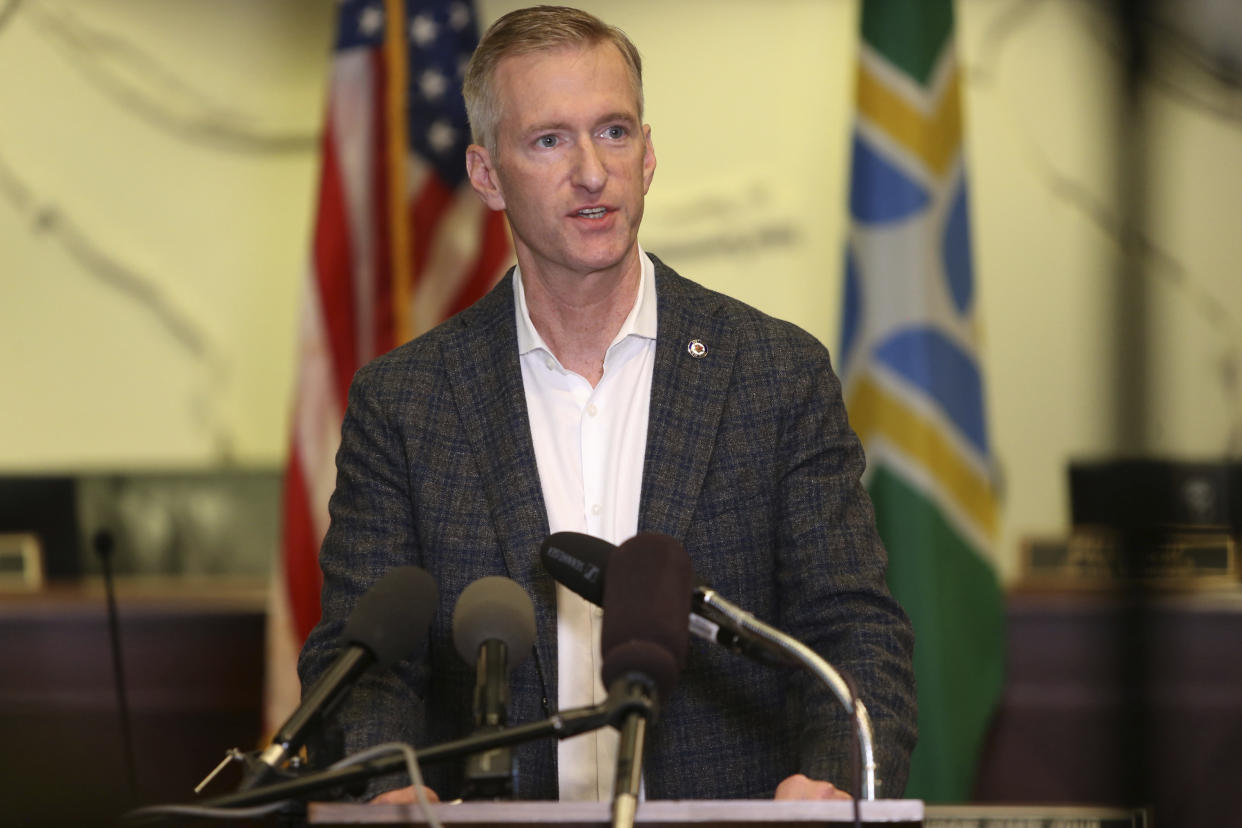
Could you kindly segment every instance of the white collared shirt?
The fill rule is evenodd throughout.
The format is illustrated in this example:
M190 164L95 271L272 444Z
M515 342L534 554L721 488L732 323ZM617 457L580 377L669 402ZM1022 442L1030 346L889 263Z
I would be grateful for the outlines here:
M657 312L653 263L639 248L641 274L635 303L606 353L602 378L593 389L587 379L562 367L531 324L519 268L514 277L519 355L536 460L551 533L576 530L618 544L636 535L656 343ZM607 695L600 676L600 634L602 611L562 586L557 585L558 703L560 710L600 703ZM560 800L610 800L612 795L619 733L611 727L557 742Z

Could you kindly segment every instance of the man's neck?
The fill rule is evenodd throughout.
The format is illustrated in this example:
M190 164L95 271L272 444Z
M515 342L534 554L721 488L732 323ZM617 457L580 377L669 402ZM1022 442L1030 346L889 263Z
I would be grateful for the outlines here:
M555 275L530 270L522 263L522 285L531 322L545 343L564 367L581 375L594 386L602 379L604 358L610 345L632 309L637 297L641 274L639 255L636 247L615 270L587 274Z

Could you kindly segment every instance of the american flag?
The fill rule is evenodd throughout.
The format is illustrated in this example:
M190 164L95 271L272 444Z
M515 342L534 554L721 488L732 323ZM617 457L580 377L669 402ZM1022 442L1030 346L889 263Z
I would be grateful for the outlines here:
M338 7L337 31L322 144L322 163L313 245L305 283L299 335L299 362L284 499L284 535L269 602L265 719L269 730L296 706L300 692L295 670L297 651L320 616L317 553L328 523L327 503L335 483L335 458L350 379L361 365L476 301L494 283L511 261L511 249L502 215L488 211L468 186L463 159L470 135L460 90L463 69L478 40L478 28L472 4L459 0L342 0Z

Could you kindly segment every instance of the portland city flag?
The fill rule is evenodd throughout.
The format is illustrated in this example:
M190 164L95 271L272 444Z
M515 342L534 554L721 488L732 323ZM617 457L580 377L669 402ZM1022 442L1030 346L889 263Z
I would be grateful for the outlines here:
M889 583L914 622L920 734L905 795L940 802L969 800L984 734L1003 682L1005 633L1002 595L991 555L999 521L994 470L986 423L971 253L959 83L952 0L863 0L857 83L857 120L853 138L850 198L851 222L846 259L841 346L837 355L850 421L864 443L868 458L866 484L875 504L878 528L890 555Z

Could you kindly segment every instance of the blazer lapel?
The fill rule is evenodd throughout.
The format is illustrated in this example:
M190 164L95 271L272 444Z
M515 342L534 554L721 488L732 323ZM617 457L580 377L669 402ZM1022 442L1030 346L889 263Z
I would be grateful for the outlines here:
M658 335L639 518L639 530L659 532L677 538L684 537L694 512L721 417L737 344L713 302L704 303L698 294L692 302L687 294L688 283L655 258L658 310Z
M545 699L556 699L556 607L554 582L539 562L538 551L549 530L533 447L518 354L512 279L512 270L485 298L459 317L460 324L445 341L442 359L452 386L454 398L479 468L490 513L488 517L499 543L509 576L526 590L534 602L537 628L536 657Z
M557 674L555 583L539 563L537 551L549 531L534 453L517 348L511 271L483 300L457 318L460 324L445 339L442 355L457 406L481 474L491 522L510 577L528 591L535 605L537 628L536 657L546 699L555 699ZM719 424L737 345L714 304L687 296L688 283L653 257L656 267L658 334L638 528L684 538L696 505ZM707 349L700 358L692 355L689 345L695 339Z

